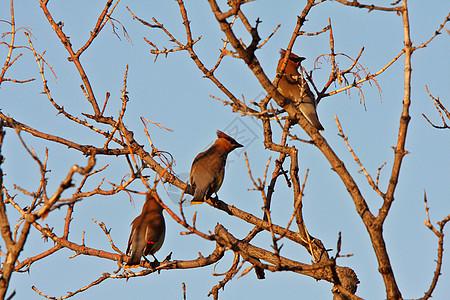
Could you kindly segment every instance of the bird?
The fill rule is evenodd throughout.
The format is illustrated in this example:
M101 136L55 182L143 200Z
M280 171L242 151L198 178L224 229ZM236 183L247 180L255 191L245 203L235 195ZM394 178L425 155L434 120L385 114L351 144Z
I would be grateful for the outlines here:
M301 62L306 59L304 57L300 57L292 53L291 52L284 72L278 84L278 89L283 96L294 102L305 117L315 128L321 131L325 130L319 121L316 109L316 102L314 94L311 91L307 83L304 79L302 75L298 72L298 68L301 67ZM277 66L277 73L280 73L282 64L286 51L287 50L281 49L280 52L281 57Z
M154 257L155 261L158 261L154 255L161 247L164 241L165 235L165 221L163 215L163 208L157 201L154 192L148 192L146 198L146 200L143 206L141 214L132 221L132 228L127 247L126 254L131 256L129 260L128 259L127 265L139 265L141 257L150 254Z
M204 199L209 199L213 193L217 193L221 186L224 178L225 167L227 156L230 152L237 148L243 147L243 145L239 144L236 140L219 130L217 130L217 135L218 139L214 142L214 144L205 151L198 154L195 158L192 164L190 174L190 183L193 189L193 199L191 200L191 204L200 204L204 202Z

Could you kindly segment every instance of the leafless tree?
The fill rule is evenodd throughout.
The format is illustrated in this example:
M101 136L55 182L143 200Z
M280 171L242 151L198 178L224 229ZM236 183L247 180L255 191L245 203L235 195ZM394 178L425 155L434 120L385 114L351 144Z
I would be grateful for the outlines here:
M370 174L354 150L338 118L334 120L341 136L353 159L364 173L368 184L379 196L381 203L377 211L370 208L360 186L337 153L323 136L308 122L290 99L283 97L277 89L281 74L271 81L262 68L257 54L276 32L277 28L263 40L258 29L261 20L249 20L243 10L248 0L230 0L219 5L216 0L208 0L211 12L224 35L220 55L212 67L207 67L203 59L193 48L202 39L191 30L191 22L183 0L177 0L179 17L184 26L185 36L178 36L156 18L148 19L127 6L129 17L144 30L160 32L172 42L173 47L164 47L159 39L145 39L155 59L174 55L178 52L187 51L198 69L225 95L227 99L217 99L243 118L255 118L262 124L264 147L277 159L259 163L267 165L262 178L257 178L249 165L257 163L246 156L248 175L261 196L263 211L247 212L220 199L211 199L206 202L214 210L233 216L235 220L255 226L242 240L221 224L207 232L196 227L196 214L189 216L185 214L182 197L191 193L191 187L180 179L173 170L174 157L150 138L150 123L164 130L168 128L141 117L148 140L137 140L135 132L125 122L128 100L128 66L125 71L121 93L121 108L116 116L106 116L105 111L111 100L108 92L102 101L91 83L91 77L81 59L108 25L126 30L120 21L113 17L119 1L108 0L88 38L81 46L75 46L65 32L63 23L56 20L48 0L39 0L40 9L68 54L69 64L73 64L82 81L81 89L91 111L73 112L57 102L49 86L48 77L56 72L45 56L45 49L36 49L29 28L16 26L14 15L14 4L10 2L11 20L2 20L11 28L2 35L10 40L1 43L7 50L0 78L0 87L4 89L13 84L23 86L39 80L44 93L56 112L72 122L73 127L84 127L93 132L103 141L101 146L81 143L68 137L42 131L26 120L10 117L8 111L0 111L0 145L7 143L9 137L16 135L41 172L38 187L32 191L23 187L20 181L14 187L3 184L3 173L0 169L1 190L0 213L3 259L0 283L0 297L5 300L12 273L28 271L34 264L64 248L72 250L77 255L95 256L117 262L119 269L116 273L105 273L98 279L65 296L54 298L33 287L37 294L50 299L67 299L111 278L130 280L134 277L151 275L162 270L197 268L213 264L221 260L226 252L234 252L234 261L222 279L208 292L214 299L218 299L220 290L239 274L244 275L254 269L258 278L265 279L264 271L277 272L282 271L300 274L331 283L334 299L360 299L357 295L358 276L353 269L340 264L342 237L337 239L336 252L330 253L319 236L312 236L304 220L302 199L308 176L308 171L301 177L299 170L299 145L306 143L314 146L325 158L343 183L368 234L378 263L378 270L383 280L387 299L402 299L402 294L393 271L383 231L394 200L404 157L408 152L405 147L410 120L411 90L411 55L431 44L449 19L449 14L437 26L435 34L418 46L412 46L407 0L397 1L385 7L351 1L336 0L350 10L379 11L401 15L404 34L404 48L375 73L369 73L360 63L364 47L355 58L335 51L333 28L331 20L321 31L310 33L302 29L310 14L318 6L328 4L322 0L308 0L299 15L284 57L284 68L298 36L329 35L329 49L322 49L322 56L331 65L328 81L322 86L315 82L312 71L302 70L317 95L317 102L340 93L356 89L364 102L364 83L371 83L378 87L377 79L403 56L404 62L404 82L403 107L399 116L398 136L386 185L380 183L380 175L386 162L380 166L376 175ZM163 186L175 186L182 194L178 208L171 207L162 195L159 200L171 218L185 228L184 235L195 235L215 244L215 249L208 255L185 260L174 260L169 256L162 262L141 262L142 270L137 272L123 265L129 258L116 246L107 226L102 222L96 221L110 241L113 252L90 247L76 242L69 237L74 207L96 195L112 197L120 192L130 194L134 192L130 185L140 181L148 190ZM266 93L262 99L250 102L242 100L215 75L216 70L225 63L224 57L232 57L248 67ZM30 135L48 147L59 144L88 157L69 168L65 178L51 177L47 166L48 150L43 157L22 139L22 135ZM271 204L276 197L275 185L286 184L291 192L291 218L283 224L275 224L271 217ZM439 228L433 227L426 204L426 225L438 238L436 270L429 288L422 299L430 298L438 282L443 261L444 227L450 219L450 215L438 223ZM98 167L96 162L100 156L110 162L124 157L129 169L122 174L123 180L107 189L101 176L108 170L107 166ZM45 251L26 258L19 256L33 227L39 231L45 240L52 240L54 245ZM41 78L18 79L8 74L24 56L33 56ZM312 262L301 262L295 257L285 257L281 251L282 243L294 243L302 246L310 254ZM67 211L61 235L45 222L45 218L57 210ZM269 234L273 244L268 248L256 247L252 242L256 235ZM246 44L234 28L238 22L244 27L252 39ZM444 123L443 128L448 127L441 110L449 118L448 112L438 99L431 95ZM301 138L294 134L293 129L301 127L309 139ZM25 35L27 43L19 46L15 40L18 35ZM22 216L16 222L9 216L13 209ZM59 185L53 193L49 189L49 182L59 181ZM81 181L75 184L74 176L81 176ZM278 137L272 133L281 129L282 134ZM151 150L145 150L143 144L150 144ZM13 188L18 190L19 194L13 194ZM187 293L183 284L184 298Z

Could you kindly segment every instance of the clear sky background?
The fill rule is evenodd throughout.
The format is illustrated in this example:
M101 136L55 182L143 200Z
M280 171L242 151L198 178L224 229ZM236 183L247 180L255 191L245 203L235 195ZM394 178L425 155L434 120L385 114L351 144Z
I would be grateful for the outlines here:
M237 126L247 132L236 139L245 145L254 176L262 178L267 159L273 157L269 172L273 171L275 154L264 149L261 124L249 117L242 117L207 95L224 96L196 67L187 52L176 52L155 61L143 36L162 48L174 46L160 31L148 28L133 19L127 10L126 5L138 16L148 21L154 16L180 41L185 42L184 28L176 1L121 1L112 16L124 25L131 39L127 41L120 28L116 29L120 39L113 33L109 23L81 59L99 103L103 103L106 92L112 93L105 115L118 115L125 66L129 64L128 79L129 102L124 120L128 128L134 131L136 140L150 149L139 117L145 117L172 129L172 133L150 125L150 134L156 147L171 153L176 160L175 172L186 181L193 158L215 140L215 130ZM412 58L411 120L405 148L410 152L404 159L394 203L384 228L384 234L397 282L405 299L421 297L428 288L435 269L437 254L437 238L424 225L425 213L422 194L426 188L433 224L450 213L450 131L433 129L422 116L422 112L439 124L438 114L426 91L425 86L449 108L449 35L445 32L423 49L415 52ZM403 98L403 56L377 80L382 92L374 85L364 84L365 107L356 90L324 99L318 106L318 113L325 130L323 134L354 177L375 214L382 201L368 184L338 133L334 117L338 116L350 143L368 171L375 177L378 168L386 162L380 177L380 188L385 191L390 176ZM303 180L306 169L310 169L303 200L305 221L311 234L321 239L327 248L335 250L338 232L342 232L342 254L354 254L338 260L338 265L351 267L360 279L357 295L366 299L384 299L385 291L368 235L343 184L318 149L308 144L295 143L299 150L300 176ZM400 52L403 46L402 18L392 13L360 10L343 6L335 2L326 2L312 9L303 30L311 33L323 29L331 18L335 41L335 51L354 57L365 47L361 62L368 72L375 73ZM83 144L103 145L105 139L57 114L44 93L37 66L31 53L26 52L7 76L18 79L37 78L34 82L21 85L5 82L0 89L0 105L2 112L38 130L78 141ZM15 1L16 26L30 28L34 46L52 66L57 76L57 82L47 67L46 75L53 98L68 111L81 118L81 112L93 113L80 88L81 80L67 53L41 11L38 1ZM40 297L31 289L32 284L49 296L63 296L117 269L116 262L82 255L69 259L73 252L65 249L32 265L28 273L14 273L8 294L16 289L16 299L35 299ZM213 286L224 277L213 277L214 265L202 269L166 271L126 281L110 279L78 295L73 299L182 299L182 282L186 282L188 299L204 299ZM69 240L81 244L84 231L86 246L112 252L108 239L91 218L105 223L118 247L125 251L131 222L140 212L144 197L134 195L132 206L125 192L112 197L92 197L76 205ZM266 280L259 280L252 272L241 278L231 280L220 294L220 299L332 299L331 284L288 272L266 273ZM281 23L280 28L270 41L256 54L266 74L274 79L279 49L287 46L305 1L261 1L245 4L242 8L251 22L260 17L259 33L263 40ZM6 159L2 167L6 174L4 181L11 194L18 194L16 200L24 207L31 200L12 188L14 184L31 191L37 190L40 176L39 169L20 144L14 131L8 129L2 152ZM74 49L79 49L89 37L105 1L49 1L49 8L55 20L61 21ZM215 65L224 37L206 1L185 1L194 38L203 36L194 49L208 69ZM260 194L253 191L242 152L233 152L229 157L224 184L219 193L221 199L257 216L262 216ZM165 243L156 255L161 261L171 251L173 259L188 260L210 254L216 245L198 237L179 235L184 229L166 214L167 231ZM429 39L449 12L449 1L410 1L411 38L415 46ZM45 147L49 147L49 193L54 192L73 164L86 165L85 157L60 145L39 140L23 132L22 136L43 160ZM226 56L215 74L234 95L250 101L265 97L263 89L242 61ZM188 219L197 211L197 227L204 232L212 231L218 221L238 238L244 238L252 226L205 205L184 207ZM307 70L313 69L315 57L329 52L328 33L320 36L298 38L292 52L308 58L303 64ZM98 156L96 168L109 164L105 172L91 179L89 186L93 189L104 176L106 181L117 184L129 170L125 159ZM272 209L274 223L286 225L292 212L292 195L280 179ZM35 255L53 246L52 242L44 243L39 232L34 227L19 260ZM448 299L450 292L450 254L445 252L441 279L432 299ZM281 255L308 264L311 260L305 249L286 240ZM44 221L61 236L65 213L64 209L51 215ZM329 68L322 59L321 69L314 71L315 84L321 88L328 78ZM170 195L160 188L160 196L173 210L177 210L177 188ZM215 273L227 272L233 258L232 253L228 253L215 267ZM271 236L265 232L255 239L254 244L270 250ZM9 20L9 1L1 0L0 20ZM246 44L251 39L240 24L236 29ZM9 206L8 215L13 225L19 217ZM303 138L308 137L297 125L292 132ZM27 45L25 37L21 31L16 44ZM145 192L144 186L138 181L130 187ZM340 59L341 69L349 66L350 60ZM0 47L2 63L7 53L6 47ZM11 30L6 23L0 23L1 32ZM72 190L65 191L64 197L70 197ZM391 1L376 1L387 6ZM279 138L279 130L275 128L275 137ZM75 175L76 184L82 177Z

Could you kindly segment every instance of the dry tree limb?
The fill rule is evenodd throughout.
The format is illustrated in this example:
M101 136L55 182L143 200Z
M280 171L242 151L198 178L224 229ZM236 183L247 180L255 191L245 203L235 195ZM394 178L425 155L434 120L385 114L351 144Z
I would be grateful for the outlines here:
M0 231L3 239L5 243L6 253L6 257L3 263L2 275L0 279L0 297L4 298L9 285L14 266L19 254L22 249L17 247L23 246L24 245L17 244L15 240L12 235L11 229L6 210L4 195L3 180L3 170L0 168ZM3 129L3 121L0 120L0 151L2 147L4 140L5 132ZM4 159L0 152L0 165L3 163Z
M386 164L386 162L385 162L378 168L377 172L377 176L376 179L375 186L379 186L379 182L380 174L382 169Z
M262 268L273 272L283 270L306 275L319 280L325 280L331 282L335 281L334 277L329 267L331 266L332 262L330 261L315 263L311 265L306 264L291 260L283 257L279 257L273 253L237 239L232 235L221 225L217 224L215 228L215 235L218 243L238 253L246 260ZM338 277L349 269L336 266ZM267 264L258 262L262 260L267 262ZM277 266L279 260L281 264ZM356 276L354 279L357 280Z
M246 162L248 171L250 178L254 185L256 190L261 192L261 196L263 200L264 204L263 208L264 210L264 220L268 222L272 240L272 248L274 249L275 255L280 256L279 252L281 248L278 245L278 240L281 239L276 237L274 232L272 220L271 216L270 205L266 196L265 190L265 186L267 175L268 169L271 159L269 158L265 169L263 181L261 183L261 179L258 178L258 184L254 179L251 170L247 154L248 153L244 152Z
M12 58L13 51L18 48L23 48L15 45L15 40L17 32L21 29L25 30L26 33L29 29L23 27L16 29L14 9L13 0L11 0L10 8L10 12L11 20L10 22L3 20L1 21L8 23L11 27L11 31L3 35L3 37L8 34L12 36L9 44L5 42L0 42L0 45L5 45L8 49L8 53L5 59L0 76L0 86L5 81L7 81L22 84L20 83L25 83L36 80L33 78L25 80L21 80L9 78L5 78L6 73L9 68L11 68L14 63L21 57L23 53L18 54L15 58Z
M447 215L441 222L436 222L439 226L439 230L434 227L431 223L431 220L429 214L429 208L426 193L424 190L424 200L426 217L427 217L424 221L425 225L438 237L438 245L437 254L436 267L432 281L429 288L425 293L425 295L419 300L425 300L431 298L434 290L438 282L441 272L443 262L444 246L444 238L445 236L443 231L445 226L450 220L450 215Z
M443 29L444 29L445 24L450 21L450 12L445 18L443 22L441 23L439 27L429 39L418 46L412 48L412 51L414 51L418 49L426 47L430 42L440 34L441 34L442 30Z
M49 249L39 254L32 257L30 257L21 262L16 264L15 269L15 271L22 272L28 272L32 264L33 263L48 256L61 249L63 249L61 245L56 244L56 245ZM67 240L69 235L69 229L70 223L72 220L71 215L72 217L73 209L73 204L70 204L68 207L66 216L65 220L64 231L62 238ZM25 266L27 267L24 270L20 270Z
M268 222L261 219L234 206L226 204L226 203L218 199L214 199L214 202L209 199L205 202L210 205L231 215L246 221L247 222L265 230L270 231L270 226ZM299 237L297 233L293 231L286 231L284 227L273 224L273 231L277 234L284 234L285 237L297 243L304 244L304 243Z
M339 135L345 142L354 160L359 166L366 177L370 185L383 199L385 195L379 188L378 183L379 174L378 172L377 179L377 183L374 182L371 176L367 171L354 151L350 145L348 141L348 137L346 137L343 131L342 127L338 118L336 114L335 116L335 120L339 131Z
M73 165L70 169L65 180L62 181L57 190L52 197L48 199L38 212L37 212L35 216L37 219L46 216L54 204L59 200L62 193L67 189L72 186L72 178L75 173L80 173L78 174L84 175L90 172L93 168L96 162L95 157L95 152L88 158L88 163L86 167L81 167L77 165Z
M370 12L374 10L384 11L401 12L405 9L404 8L403 6L399 6L390 8L391 7L386 7L376 6L372 4L370 5L362 4L360 3L356 0L351 1L339 0L335 0L338 2L345 5L360 8L368 9L369 11Z
M173 42L179 46L177 48L169 49L164 48L164 50L159 50L155 44L145 38L143 39L148 43L156 49L150 51L155 55L155 62L159 54L165 54L166 56L170 53L185 50L190 46L188 45L192 46L199 41L202 37L198 37L194 42L192 39L188 41L187 45L184 45L180 42L166 29L162 23L158 22L156 18L153 17L152 19L155 24L152 24L138 17L127 7L128 10L133 17L135 19L142 23L142 24L151 28L159 28L168 36L169 40ZM185 26L189 26L189 24L185 24Z
M364 47L362 47L355 60L343 53L335 53L334 46L334 38L330 17L329 19L329 25L326 27L330 30L329 36L330 54L323 54L316 58L315 65L317 65L320 58L324 56L327 61L331 61L331 71L327 82L319 92L312 79L312 72L308 73L305 70L306 77L313 87L318 96L316 100L318 104L322 98L332 95L334 92L327 93L326 92L332 83L335 83L337 79L339 86L344 83L349 84L345 76L347 74L352 74L354 78L353 84L343 88L335 92L339 92L344 91L352 87L358 88L365 106L364 92L359 84L364 82L365 81L371 81L378 87L381 96L381 89L375 79L369 75L358 61L363 53ZM340 70L336 61L336 56L343 56L353 61L350 67L345 70ZM365 79L363 82L359 74L361 71L365 73ZM356 68L356 72L352 70ZM359 83L355 83L357 79ZM326 57L330 57L327 60Z
M35 262L40 260L51 255L61 249L63 248L57 244L49 249L39 254L32 257L28 257L28 258L22 261L17 263L14 269L14 271L21 272L27 272L27 274L30 270L31 265Z
M68 36L64 33L61 26L55 22L47 6L49 0L39 0L40 6L44 14L52 28L66 49L70 56L69 61L73 62L77 69L81 79L83 83L83 92L85 87L87 99L91 105L94 111L94 116L100 116L100 112L98 104L94 94L94 92L87 75L80 61L80 56L86 49L91 43L93 39L97 36L96 33L90 37L84 48L82 47L79 51L75 52L70 41ZM99 21L100 20L105 17L106 13L104 10L99 17ZM107 4L105 9L109 8L108 4L112 3L112 0L109 0ZM102 28L101 26L98 31Z
M122 122L123 117L125 113L127 102L128 104L128 98L126 89L127 85L128 70L128 66L127 64L125 71L123 84L122 97L122 106L118 117L116 122L113 127L113 128L106 141L103 147L104 149L108 148L108 145L110 141L114 138L114 135L117 130ZM124 146L122 142L121 145L123 145Z
M121 251L114 243L111 237L110 233L111 229L107 229L106 224L105 226L104 222L99 222L92 218L92 219L102 230L108 238L111 245L112 249L121 255L126 256L126 254Z
M177 44L177 48L161 50L152 50L152 54L166 54L177 51L185 50L189 53L191 58L199 69L204 73L205 77L211 80L233 103L233 110L254 113L258 113L257 111L243 105L241 101L236 97L215 77L213 73L216 67L215 65L212 69L207 69L203 63L197 55L193 48L195 44L202 37L199 37L195 40L193 39L190 24L191 21L188 18L186 9L183 1L177 0L185 29L187 43L183 44L176 39L165 27L154 18L153 17L154 25L139 18L128 9L130 13L135 18L144 25L152 28L156 28L161 30L168 36L170 40ZM146 39L148 43L157 49L156 45Z
M4 199L6 189L3 188L3 172L0 172L1 190L0 219L0 223L2 236L6 244L7 251L5 260L3 264L2 272L2 276L0 279L0 298L4 298L9 285L10 279L18 258L24 246L30 231L30 226L35 224L36 217L35 215L24 211L10 198L7 200ZM22 215L23 219L15 228L14 239L12 238L8 220L6 213L5 202L11 203ZM3 142L3 137L4 135L3 128L1 125L0 132L0 141ZM19 226L23 225L19 236L17 237ZM0 157L0 162L4 160Z
M216 285L211 289L207 296L213 295L213 299L218 299L218 294L220 289L224 289L226 284L231 280L232 280L240 268L238 268L239 260L240 255L237 253L235 253L232 265L231 266L228 271L223 274L212 274L215 276L221 276L225 275L225 278L222 280Z
M444 125L440 126L436 125L431 122L425 115L426 114L422 114L425 119L429 122L429 124L435 128L440 129L450 129L450 127L445 118L446 117L450 122L450 113L442 103L440 102L439 97L436 98L432 96L426 85L425 87L429 96L434 102L435 107L439 114ZM445 117L444 115L445 112Z
M184 300L188 299L186 297L186 285L183 281L182 283L183 296L183 300Z
M264 211L264 215L263 220L266 221L268 220L267 213L265 212L270 211L270 209L273 194L275 190L275 186L279 177L282 176L284 177L288 187L291 187L291 183L286 173L287 173L283 168L283 164L287 156L287 153L280 152L279 158L275 162L275 168L272 173L272 177L269 184L267 188L267 192ZM290 124L291 124L290 120L286 120L283 128L283 132L280 145L282 147L286 147L286 143L287 137L289 133ZM265 117L262 119L265 129L264 134L266 142L272 139L271 130L270 125L269 118ZM262 229L257 226L255 226L249 233L244 240L249 243ZM273 143L270 141L271 145Z
M58 112L58 114L61 114L68 119L72 121L82 125L97 133L101 134L109 139L113 139L113 134L109 134L109 133L97 128L90 124L86 121L78 118L65 111L63 107L58 105L52 96L45 77L44 72L43 64L41 62L48 64L42 57L43 54L39 55L35 51L33 43L32 43L28 33L25 33L29 43L39 69L43 83L44 91L52 105L53 105ZM122 146L125 146L118 139L114 138L115 142ZM105 149L108 147L104 147Z
M108 13L109 8L112 4L113 0L108 0L102 12L98 18L97 22L94 29L90 32L90 36L89 38L83 46L76 52L76 56L78 57L91 45L93 41L98 35L101 31L105 25L107 20L110 19L113 12L120 0L117 1L113 6L110 12Z
M288 231L295 216L298 215L298 210L303 208L302 207L302 200L306 183L308 177L309 169L307 169L305 175L300 193L294 204L294 207L292 215L285 228L285 232L289 232ZM310 253L314 253L313 252L311 248L311 242L309 234L307 234L309 249ZM280 234L280 238L284 237L284 234Z
M299 31L298 35L307 36L314 36L319 35L331 29L330 23L329 25L325 26L322 30L315 32L309 32Z
M226 49L229 42L227 38L225 38L223 47L220 50L220 54L214 67L209 71L212 75L221 63L223 58L228 55L229 56L233 56L231 52ZM233 26L236 19L237 19L237 15L235 15L231 23L231 26Z
M260 49L265 45L276 32L279 28L280 28L281 24L278 24L274 30L272 32L264 41L259 44L257 48Z
M50 134L45 133L35 129L23 123L19 122L12 118L7 116L0 111L0 119L4 121L4 127L7 127L21 130L26 132L38 138L61 144L73 149L77 150L86 155L88 155L93 152L97 154L110 155L123 155L129 153L127 149L119 149L117 148L113 149L109 149L97 148L91 145L83 145L66 139L61 137Z
M93 175L101 172L106 169L109 165L108 164L96 170L92 170L92 171L84 175L84 176L82 180L76 190L74 194L75 195L81 193L81 190L84 186L88 178ZM97 189L99 189L103 181L102 179L102 182L97 187Z
M47 168L48 150L47 148L46 150L45 159L45 163L42 163L32 148L31 147L31 151L22 138L20 134L20 129L16 128L15 127L17 135L22 145L27 152L33 159L38 165L40 170L41 175L39 187L37 193L32 194L34 199L33 204L29 206L28 212L31 212L35 207L38 203L36 203L38 197L36 196L42 194L44 200L47 200L47 195L46 191L47 181L45 177L48 172Z
M360 79L356 81L351 84L344 87L328 93L324 93L321 97L326 97L331 96L336 94L350 89L354 87L358 87L361 83L368 81L370 81L377 82L373 80L375 79L374 78L381 74L400 58L404 52L404 50L403 50L388 63L378 71L375 73L371 74L367 73L365 77ZM361 53L362 53L363 49L362 49L357 59L359 59ZM358 62L354 59L354 63ZM346 72L350 72L350 70L346 70Z
M101 277L85 286L81 288L74 292L69 292L68 295L60 297L52 297L47 295L40 291L34 286L31 288L40 295L49 299L67 299L92 287L99 284L109 278L116 279L129 279L127 278L146 276L153 273L158 272L158 270L181 269L185 269L202 267L210 265L215 263L223 257L224 252L224 248L217 244L216 248L214 250L209 256L205 257L200 257L194 260L182 261L175 260L173 261L165 261L159 264L159 266L151 270L149 262L147 263L149 268L143 270L139 272L130 272L122 274L117 274L103 273Z
M101 181L94 189L85 192L81 192L81 187L85 184L85 180L87 179L86 175L90 176L103 170L108 166L104 166L98 170L95 170L90 173L86 174L82 181L78 187L75 193L73 193L72 197L67 199L59 199L56 204L54 204L50 210L51 211L58 209L62 207L74 204L83 200L83 198L87 198L96 195L100 195L107 196L114 195L121 191L129 192L127 188L137 178L132 176L126 180L122 180L122 182L118 185L111 183L112 187L109 191L101 188L104 182L104 177Z

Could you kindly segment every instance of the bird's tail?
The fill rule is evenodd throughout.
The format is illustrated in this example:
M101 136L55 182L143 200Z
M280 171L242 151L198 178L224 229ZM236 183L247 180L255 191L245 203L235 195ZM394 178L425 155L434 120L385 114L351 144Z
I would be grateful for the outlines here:
M318 118L315 105L313 101L314 101L314 99L310 97L304 97L304 100L298 105L299 109L305 117L314 127L320 131L323 131L324 129Z
M306 118L312 123L314 127L320 131L323 131L324 129L324 128L318 119L317 115L316 114L314 115L305 115Z
M129 260L128 259L127 265L130 266L134 265L138 265L140 264L140 260L142 256L142 253L138 253L138 251L132 251L132 253Z
M200 190L197 187L194 192L194 196L192 200L190 201L191 205L203 204L202 203L204 202L204 198L205 192Z

